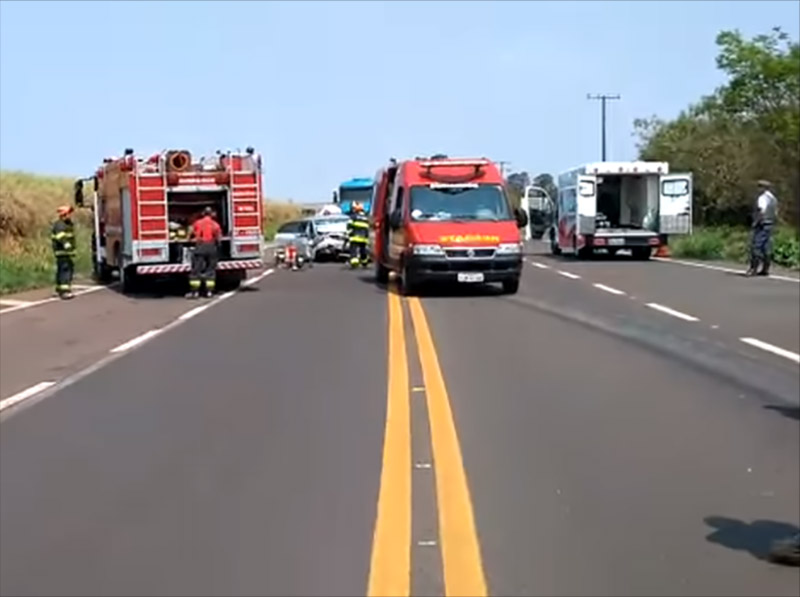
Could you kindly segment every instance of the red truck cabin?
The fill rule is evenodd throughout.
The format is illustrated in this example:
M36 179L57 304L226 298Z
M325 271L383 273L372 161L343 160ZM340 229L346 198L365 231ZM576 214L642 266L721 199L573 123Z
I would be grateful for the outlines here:
M505 293L517 292L522 268L522 249L520 229L527 225L527 217L521 210L512 208L505 191L502 175L494 163L484 158L449 158L437 156L391 163L377 173L375 198L372 209L373 233L373 257L379 282L387 282L390 270L400 275L404 292L411 293L418 285L429 282L480 283L501 282Z

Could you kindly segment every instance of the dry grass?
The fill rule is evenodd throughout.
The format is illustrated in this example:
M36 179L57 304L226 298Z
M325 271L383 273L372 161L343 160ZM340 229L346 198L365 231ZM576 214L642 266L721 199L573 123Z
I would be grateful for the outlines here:
M274 236L278 228L285 222L301 217L302 210L300 206L290 203L269 199L265 201L263 234L267 240L271 240Z

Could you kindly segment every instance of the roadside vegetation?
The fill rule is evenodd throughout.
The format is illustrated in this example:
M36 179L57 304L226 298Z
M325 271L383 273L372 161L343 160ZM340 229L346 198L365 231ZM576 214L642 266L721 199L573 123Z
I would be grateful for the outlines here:
M15 171L0 171L0 295L48 286L54 284L55 268L49 236L50 227L56 216L56 208L63 204L73 204L73 180L69 178L45 176ZM77 209L74 215L77 239L76 279L88 279L91 274L91 211ZM272 200L266 200L264 214L264 235L270 240L280 224L300 216L300 207L290 203Z
M701 259L747 262L749 230L759 179L770 179L779 202L780 225L773 239L775 263L785 267L800 268L800 44L776 27L766 34L747 39L739 31L723 31L717 35L717 66L727 77L726 83L687 108L671 121L654 116L634 121L634 134L637 138L641 160L668 161L673 172L690 171L694 177L694 233L691 237L669 239L673 255ZM531 178L523 171L508 176L510 193L517 198ZM552 175L545 173L531 179L552 194L556 191Z

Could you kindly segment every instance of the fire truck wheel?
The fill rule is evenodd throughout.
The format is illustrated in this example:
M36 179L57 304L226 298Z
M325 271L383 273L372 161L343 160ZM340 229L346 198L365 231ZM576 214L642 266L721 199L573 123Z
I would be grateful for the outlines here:
M112 269L107 264L105 260L102 260L100 263L94 262L93 275L94 279L99 283L106 284L112 281Z
M138 289L140 281L139 277L135 270L135 266L128 266L120 268L121 285L123 294L132 294Z
M217 274L217 283L220 289L220 290L227 291L238 289L246 276L246 272L245 269L240 271L233 271L221 272Z

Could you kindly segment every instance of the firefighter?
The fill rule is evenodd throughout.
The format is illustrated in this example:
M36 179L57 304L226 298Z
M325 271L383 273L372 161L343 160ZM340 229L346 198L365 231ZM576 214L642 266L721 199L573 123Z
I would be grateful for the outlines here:
M71 288L74 270L75 244L74 225L71 219L72 207L68 206L62 206L57 209L58 218L53 224L51 233L52 247L56 263L56 292L61 299L73 299Z
M202 284L205 280L205 296L210 297L215 289L216 266L218 260L219 244L221 237L221 229L219 225L213 218L214 212L210 207L206 207L203 212L203 217L194 222L191 232L191 237L196 243L192 254L191 271L189 280L190 290L187 296L191 298L197 298L200 294Z
M350 221L348 223L348 238L350 245L350 266L354 268L360 265L366 266L368 262L367 248L369 232L369 221L364 212L362 205L358 202L353 202Z

